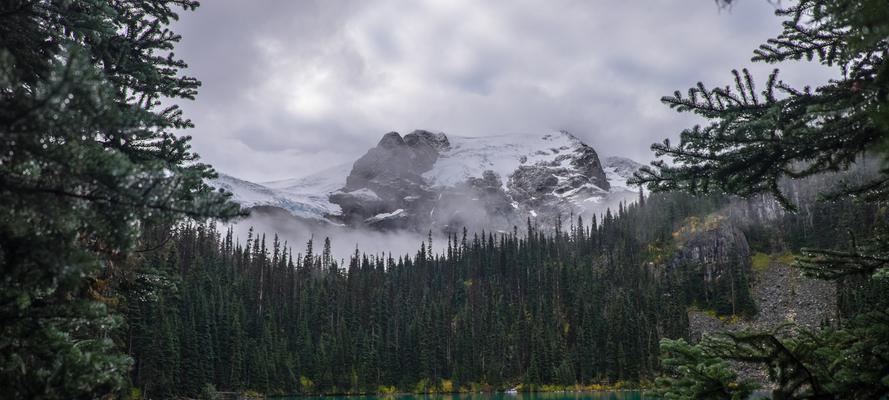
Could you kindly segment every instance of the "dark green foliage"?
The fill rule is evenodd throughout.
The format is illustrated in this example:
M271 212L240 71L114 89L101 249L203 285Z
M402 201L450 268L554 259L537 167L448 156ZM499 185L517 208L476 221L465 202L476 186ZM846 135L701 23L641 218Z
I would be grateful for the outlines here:
M198 396L207 382L224 391L252 389L269 393L365 392L392 385L404 391L435 390L447 378L458 388L483 383L502 388L524 382L526 389L542 385L647 380L659 373L658 343L661 339L687 337L687 306L702 305L730 313L748 313L742 300L751 298L743 279L722 281L736 290L708 283L697 265L673 265L669 262L679 251L653 249L675 246L674 232L717 211L740 206L718 197L696 198L677 193L647 197L643 206L620 207L617 216L607 213L603 220L546 233L529 224L527 233L451 236L439 255L420 250L413 257L369 256L357 252L343 267L308 243L305 255L291 253L286 244L250 234L244 246L236 243L230 231L223 235L204 225L181 225L162 248L142 255L139 271L152 271L151 296L133 302L127 317L135 333L129 346L136 361L132 382L150 396ZM676 375L681 381L669 385L677 396L694 392L743 393L749 389L719 364L713 349L688 348L677 345L669 368L677 372L685 359L702 365L701 373L717 381L698 385L694 379ZM780 243L785 232L806 231L809 218L805 215L779 220L780 231L769 225L769 242ZM834 220L826 230L858 220L871 211L863 208L846 220ZM162 321L173 330L172 336L151 326ZM805 235L793 241L801 246L814 243ZM833 208L843 210L849 205L840 201ZM876 331L871 348L882 336ZM873 359L875 353L858 356ZM731 275L744 269L727 270Z
M721 399L746 400L756 387L750 382L740 380L737 375L731 368L726 361L706 351L700 346L692 346L681 339L674 340L664 339L661 344L663 355L662 363L667 373L676 378L658 378L657 395L669 400L702 399Z
M391 385L403 390L440 389L443 379L452 380L454 390L474 383L506 387L520 383L531 385L639 381L656 375L658 342L663 337L679 338L687 335L686 306L678 295L689 282L668 267L643 261L645 243L658 239L665 240L691 214L708 214L725 203L718 199L694 199L680 194L647 198L644 206L622 206L617 216L608 215L601 223L571 225L569 229L547 234L530 225L527 234L449 236L439 255L426 251L426 245L412 257L368 256L356 252L344 267L329 258L329 245L317 256L308 242L306 255L292 254L284 243L251 235L243 246L236 243L230 231L224 236L203 225L181 225L166 245L139 261L143 268L156 271L154 276L180 275L179 291L153 291L160 297L134 303L127 320L174 327L172 338L163 330L142 326L133 330L149 337L133 337L130 344L136 364L132 374L134 384L150 395L198 395L207 382L224 391L250 389L268 393L364 392ZM158 357L168 357L165 369L158 368ZM168 393L170 379L179 379ZM667 217L664 209L675 210Z
M777 79L777 69L769 78L759 94L748 71L733 71L734 87L707 89L701 82L684 97L678 92L662 101L681 112L692 112L712 121L710 125L688 129L682 132L680 145L674 147L667 141L652 147L658 156L670 155L678 164L655 163L656 169L647 167L637 173L634 182L648 184L653 190L681 190L693 193L706 193L717 191L746 196L758 193L771 193L788 209L796 208L779 188L778 180L784 177L797 178L845 170L867 151L874 151L884 144L888 127L874 119L874 115L884 113L889 102L889 63L886 59L889 25L884 18L887 13L883 0L851 1L806 0L778 11L778 15L787 17L782 35L757 50L754 60L773 63L804 58L842 67L844 77L812 90L792 88ZM840 193L876 194L886 191L889 175L884 174L873 182L844 188Z
M672 376L657 379L661 393L677 387L693 388L727 386L714 380L714 376L725 376L728 383L735 380L734 372L721 359L764 365L768 368L770 379L778 385L772 394L776 398L879 398L889 390L889 314L882 310L859 313L841 327L812 332L802 329L786 332L790 327L783 327L773 332L754 332L726 333L706 337L697 345L691 346L681 341L663 341L661 347L665 354L664 366L672 369ZM677 346L694 357L672 357ZM699 368L712 363L712 369ZM713 373L700 374L705 370Z
M193 1L37 1L9 0L0 4L0 263L3 279L0 284L0 382L4 395L13 398L97 398L122 388L131 360L115 346L112 331L121 322L107 310L121 305L108 283L122 273L126 255L137 248L142 225L167 223L182 217L234 216L238 208L202 183L214 173L189 151L189 137L175 137L170 131L191 126L176 107L160 107L161 99L192 98L199 83L178 73L185 64L166 54L179 38L164 27L177 17L172 7L195 8ZM162 301L141 323L157 321L161 329L169 320ZM139 339L157 341L160 348L175 348L169 337ZM159 370L170 360L152 361ZM173 356L171 350L157 357Z
M652 146L658 156L672 156L674 164L658 162L636 174L633 180L656 191L677 190L693 193L727 193L747 197L763 193L771 194L786 210L797 211L799 204L784 189L787 180L814 178L864 166L876 159L883 165L868 181L856 181L837 176L821 194L823 200L833 201L850 197L858 202L813 207L830 210L829 216L842 220L846 224L828 223L828 230L809 222L786 237L792 246L815 243L818 247L801 247L797 266L810 276L840 281L840 308L847 319L839 326L812 332L802 329L727 334L705 338L702 343L688 350L707 358L716 357L759 364L769 368L775 398L878 398L889 393L889 359L882 355L889 325L886 290L889 285L889 228L884 213L889 194L889 170L886 163L889 132L889 8L885 0L800 0L775 13L786 18L781 35L756 49L753 61L776 63L792 60L813 60L840 69L842 76L815 88L795 89L777 80L777 70L770 76L763 90L758 93L748 72L734 72L734 87L707 89L701 82L685 96L678 92L662 101L681 112L693 112L711 121L709 125L683 130L680 145L674 146L667 141ZM683 373L658 381L666 388L685 382L703 385L706 378ZM676 362L686 370L699 361L691 359ZM829 232L836 226L852 227L849 232ZM864 212L842 212L850 204ZM663 348L667 352L677 343L664 341ZM754 245L761 248L774 245L760 241ZM818 214L807 208L806 216Z

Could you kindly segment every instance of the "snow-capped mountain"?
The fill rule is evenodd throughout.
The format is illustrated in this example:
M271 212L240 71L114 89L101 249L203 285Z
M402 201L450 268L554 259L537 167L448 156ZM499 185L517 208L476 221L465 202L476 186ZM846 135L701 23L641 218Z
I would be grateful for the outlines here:
M528 216L545 224L560 216L600 213L622 201L634 201L638 196L638 188L627 186L626 181L641 165L632 160L620 157L608 157L601 163L595 150L567 132L556 132L540 135L509 135L474 138L453 136L425 131L415 131L403 137L394 131L384 135L380 142L352 165L344 164L305 177L257 184L222 175L210 184L234 193L234 200L249 208L262 206L280 208L299 218L355 226L371 226L381 229L396 228L456 230L464 226L489 229L509 229L514 225L522 225Z

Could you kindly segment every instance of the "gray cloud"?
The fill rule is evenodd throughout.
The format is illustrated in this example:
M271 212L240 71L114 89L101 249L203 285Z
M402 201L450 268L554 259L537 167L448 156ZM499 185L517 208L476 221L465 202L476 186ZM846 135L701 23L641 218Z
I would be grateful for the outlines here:
M749 59L755 46L778 32L780 20L772 15L774 7L766 1L750 0L738 3L729 11L719 9L710 1L550 1L479 2L474 0L398 1L261 1L209 0L194 13L184 13L174 29L184 37L175 54L190 63L189 73L204 81L197 101L184 104L186 113L198 126L191 131L195 150L219 170L248 180L263 181L300 176L357 158L385 132L395 130L405 132L420 128L467 136L568 129L606 155L625 155L644 162L650 159L649 143L673 137L696 120L673 112L659 102L660 97L703 81L710 84L728 84L731 69L752 66ZM834 73L805 63L782 68L785 82L825 81ZM772 67L761 64L751 69L763 82Z

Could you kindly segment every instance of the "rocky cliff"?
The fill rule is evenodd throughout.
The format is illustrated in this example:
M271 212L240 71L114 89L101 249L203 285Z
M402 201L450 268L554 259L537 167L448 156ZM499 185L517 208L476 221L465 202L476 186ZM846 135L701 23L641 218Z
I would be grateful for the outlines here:
M506 230L515 225L522 225L525 218L537 218L544 224L560 215L579 214L593 210L611 195L611 186L596 151L565 131L539 136L510 136L479 138L448 137L441 133L415 131L402 137L396 132L386 133L378 144L355 162L343 188L330 196L331 201L341 207L343 213L331 217L348 224L362 224L375 227L421 227L425 229L457 230L463 227Z
M758 268L752 281L751 293L758 312L755 316L747 318L720 317L701 310L691 310L688 314L690 336L693 342L699 341L703 335L726 331L736 332L745 330L770 331L788 323L812 329L818 329L822 326L835 324L837 320L836 283L805 277L797 270L791 267L780 257L772 257L768 264ZM760 365L754 364L733 363L743 378L753 380L768 387L767 371Z
M752 210L757 217L765 213L746 203L735 203L721 213L702 220L693 219L676 233L678 248L667 268L678 269L691 283L691 304L696 304L688 312L689 331L691 342L697 342L704 335L727 331L759 330L768 331L790 322L811 329L833 324L837 321L836 283L806 277L789 265L794 257L790 253L768 254L751 251L746 235L741 227L750 222L738 216ZM745 377L763 384L767 383L767 371L757 365L734 363L735 368ZM741 205L746 208L741 213L735 208Z
M694 304L697 308L710 310L722 315L754 315L756 309L749 290L752 273L750 257L750 248L745 235L735 223L722 214L714 214L702 219L695 217L689 218L683 226L673 234L675 253L665 266L668 271L683 276L689 290L683 294L686 304Z

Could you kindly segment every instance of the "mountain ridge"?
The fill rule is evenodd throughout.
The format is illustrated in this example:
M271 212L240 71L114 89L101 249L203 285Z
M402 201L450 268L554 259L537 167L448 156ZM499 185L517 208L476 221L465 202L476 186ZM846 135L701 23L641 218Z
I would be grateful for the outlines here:
M258 183L243 180L221 173L210 185L233 193L233 199L245 208L268 207L281 208L295 217L322 223L353 225L367 225L380 229L404 228L452 230L458 225L474 223L505 229L531 218L543 223L554 220L559 215L601 213L623 201L635 201L639 188L627 186L626 179L642 165L625 157L610 156L601 161L593 148L565 130L540 134L519 134L478 137L463 137L417 130L403 136L395 132L385 133L377 145L353 163L334 166L302 177Z

